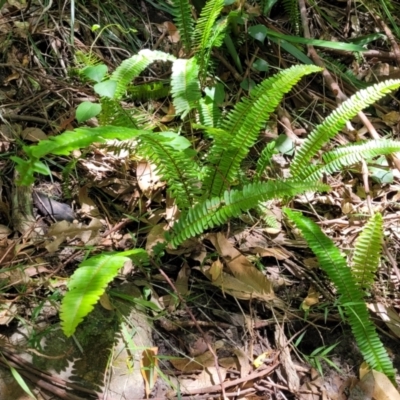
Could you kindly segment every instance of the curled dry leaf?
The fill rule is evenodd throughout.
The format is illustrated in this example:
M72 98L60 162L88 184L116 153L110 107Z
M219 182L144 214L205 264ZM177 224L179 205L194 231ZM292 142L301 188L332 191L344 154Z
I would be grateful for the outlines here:
M150 393L153 388L157 379L158 357L157 359L158 347L153 347L143 350L142 356L140 364L141 373L145 383L145 388L146 398L149 398Z

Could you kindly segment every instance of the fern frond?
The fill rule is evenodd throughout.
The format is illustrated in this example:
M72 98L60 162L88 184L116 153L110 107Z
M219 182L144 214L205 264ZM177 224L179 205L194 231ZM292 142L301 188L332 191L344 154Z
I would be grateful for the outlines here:
M219 125L222 117L222 113L213 99L208 97L200 99L198 106L199 118L200 122L203 126L213 128L217 128Z
M354 117L360 111L367 106L374 103L385 95L400 87L400 80L389 80L374 85L366 89L361 90L357 92L350 98L344 102L335 110L319 125L314 129L303 143L291 163L290 170L292 177L302 179L304 171L309 164L310 160L318 151L322 149L322 146L338 133L345 125L347 121Z
M363 292L358 286L345 259L341 256L340 251L335 245L332 240L325 235L317 224L305 217L300 213L285 209L285 213L296 225L299 228L311 249L316 256L319 262L320 268L324 270L335 285L341 297L340 302L345 309L351 328L361 352L365 360L372 369L383 372L392 379L394 378L394 370L390 359L378 335L374 326L369 317L369 313L366 305L363 299Z
M107 97L103 97L99 100L102 107L101 111L98 117L99 124L102 126L117 126L129 128L138 128L138 124L134 117L132 112L123 108L119 100L111 99Z
M170 92L170 85L165 85L161 82L153 82L151 83L145 84L132 86L128 86L127 89L129 97L133 100L138 100L142 101L155 100L163 98L168 96Z
M265 146L258 159L257 162L255 177L254 180L259 181L267 167L271 164L271 160L273 155L276 151L275 149L276 143L275 141L272 141Z
M220 196L223 190L229 186L236 179L241 163L257 140L260 130L266 121L281 101L284 95L289 92L294 85L304 76L322 70L318 67L309 65L297 65L283 71L264 81L253 90L248 98L243 100L235 106L234 110L230 113L222 124L222 128L230 133L231 141L229 148L218 146L216 142L208 158L211 165L208 171L207 177L204 186L209 189L212 196Z
M174 22L178 29L180 36L182 42L187 53L191 52L192 46L192 41L194 33L194 20L192 16L191 7L190 1L186 0L172 0Z
M205 64L205 55L207 50L212 45L211 40L214 34L214 25L221 12L224 5L224 0L208 0L201 12L196 24L193 39L193 46L196 51L199 64L201 77L204 77L204 74L207 68L207 64Z
M228 18L224 18L222 21L218 22L214 28L207 47L203 49L196 54L196 58L199 64L199 75L203 83L207 77L207 73L211 71L213 67L211 59L211 55L213 48L217 48L221 46L224 40L225 36L225 32L228 25Z
M285 10L285 14L289 17L289 21L291 25L295 32L295 33L297 37L300 33L300 21L301 23L300 17L300 13L298 3L296 0L283 0L282 3Z
M378 268L382 250L383 232L383 223L382 214L377 213L370 218L356 242L353 256L351 264L353 275L357 284L359 285L361 289L368 290L373 284L376 272Z
M326 185L284 181L270 181L265 183L255 183L244 186L242 190L237 190L225 191L222 197L214 197L196 205L180 218L178 222L174 225L170 242L173 246L177 246L185 240L189 238L200 234L206 230L225 223L228 219L240 216L244 212L257 206L260 201L265 201L275 198L290 197L308 191L325 191L330 189Z
M44 164L38 160L49 154L62 155L68 155L71 151L89 146L95 142L103 142L108 139L117 139L122 140L131 139L143 133L148 133L148 131L112 126L104 126L106 127L88 128L78 128L72 131L68 131L47 140L41 140L37 145L25 146L24 149L29 158L25 161L17 158L13 160L17 162L16 169L20 174L21 178L17 183L20 185L28 185L34 182L34 172L45 173Z
M69 290L63 299L60 312L61 324L64 334L69 337L75 332L76 328L82 321L84 317L90 313L101 296L105 291L107 284L113 280L126 261L132 256L144 262L147 258L147 253L141 249L135 249L120 253L103 254L88 259L81 263L78 268L71 277L68 283Z
M163 132L159 134L144 134L139 137L139 145L138 150L140 154L144 156L156 165L158 174L168 183L168 189L175 200L179 208L183 210L193 205L200 196L200 168L193 158L194 156L189 148L190 142L182 136L172 132ZM174 146L173 140L179 140L179 147Z
M120 99L124 94L132 80L148 67L152 62L160 60L161 61L174 61L176 58L172 55L160 51L144 49L137 54L122 62L111 75L110 80L115 81L117 84L114 94L114 99Z
M196 106L201 97L199 78L198 79L199 69L195 58L189 59L179 59L175 60L172 66L171 87L171 91L176 114L181 116L182 119Z
M385 139L378 140L370 140L340 147L334 150L323 154L323 158L324 164L310 165L304 169L301 175L301 181L317 181L326 173L330 174L341 170L345 167L350 166L359 162L362 160L367 160L377 156L395 153L400 151L400 143L397 141Z

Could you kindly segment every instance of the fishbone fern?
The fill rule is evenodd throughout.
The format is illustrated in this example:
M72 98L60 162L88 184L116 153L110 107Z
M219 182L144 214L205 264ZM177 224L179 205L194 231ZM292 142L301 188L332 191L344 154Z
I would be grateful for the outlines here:
M187 0L172 0L174 21L177 27L183 44L187 53L189 53L192 49L192 44L194 32L194 20L191 13L191 3Z
M371 368L384 373L393 380L395 374L392 363L379 337L373 324L370 319L367 307L363 299L364 294L357 284L356 280L347 264L345 259L341 255L340 250L335 246L332 240L325 235L317 224L301 215L301 213L285 209L285 213L296 225L299 228L311 249L316 256L319 262L320 268L324 270L335 285L338 291L341 296L340 303L344 308L353 333L362 354L365 360Z
M251 93L249 98L243 100L237 104L232 112L227 116L227 122L221 124L221 129L225 130L231 138L231 142L228 148L224 146L218 146L218 142L216 142L208 158L210 164L205 182L205 187L210 190L210 196L220 196L225 189L231 185L237 177L241 162L247 155L250 149L255 144L261 128L282 99L285 93L289 92L294 85L305 75L322 70L318 67L307 65L298 65L283 71L266 80L256 87Z
M378 268L381 255L383 238L383 220L381 214L377 213L372 217L371 217L356 241L351 264L352 268L353 276L358 286L365 291L371 287L374 282L375 274Z
M202 233L207 229L223 224L230 218L237 217L246 211L256 207L260 202L276 198L289 197L308 191L324 191L329 190L329 186L320 184L314 184L285 181L268 181L270 182L255 183L244 186L241 190L233 190L227 191L220 197L215 197L199 203L192 208L185 214L181 216L178 222L174 225L172 234L169 240L173 246L177 246L185 240Z
M319 125L310 133L296 154L290 165L290 171L292 176L301 180L305 178L305 172L312 158L322 147L322 146L332 138L345 126L346 122L352 118L365 107L375 102L392 91L400 87L400 80L387 80L357 92L350 98L344 102L334 111Z
M357 163L365 159L367 160L380 155L386 155L400 152L400 142L392 140L383 139L379 140L371 140L354 144L343 146L323 154L322 158L324 163L311 166L307 166L302 173L302 180L314 182L320 179L324 173L332 174L334 172L342 170L343 168Z

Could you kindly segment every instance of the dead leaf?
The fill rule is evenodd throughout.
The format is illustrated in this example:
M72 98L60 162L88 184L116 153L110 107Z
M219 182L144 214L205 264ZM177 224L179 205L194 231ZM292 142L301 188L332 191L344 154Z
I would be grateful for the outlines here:
M164 28L167 30L169 39L171 42L172 43L178 43L180 40L180 35L178 30L176 26L170 21L165 21L163 24Z
M232 351L236 356L238 360L240 367L240 374L241 378L243 378L249 374L251 369L251 364L250 364L248 355L242 349L238 348L233 348Z
M232 245L222 233L207 235L208 238L213 244L225 262L226 265L233 276L223 273L216 279L213 278L213 283L221 287L231 289L238 294L242 293L241 298L256 298L267 301L275 299L272 283L268 280L264 274L260 271L244 256L236 249ZM213 275L216 272L212 271Z
M158 358L157 357L158 350L157 346L152 348L149 348L143 351L141 361L140 363L141 373L145 383L145 388L146 398L148 398L152 390L157 379Z
M136 173L139 187L143 193L147 198L151 198L154 193L159 189L164 187L165 183L160 180L160 178L156 172L156 165L146 162L139 162L136 169Z
M385 323L392 332L400 339L400 317L397 311L392 307L387 307L380 303L375 303L373 304L368 304L368 308L380 317Z
M290 258L293 254L287 250L283 248L276 247L272 248L268 248L257 247L250 249L251 252L260 256L261 257L273 257L277 259L278 260L284 260Z
M215 367L210 366L204 369L200 374L196 374L190 377L183 375L177 378L170 378L175 385L180 387L181 394L190 394L190 392L195 390L200 389L218 384L220 384L219 377L218 373ZM219 371L221 376L224 381L226 377L226 369L222 367L219 367ZM168 395L167 393L167 398L169 398Z
M107 293L104 292L101 296L99 300L100 305L105 309L110 311L114 310L114 308L111 303L110 299Z
M175 284L175 286L178 292L179 293L184 296L188 294L189 290L188 281L189 281L190 271L189 265L185 262L183 266L181 269L178 274Z
M11 302L6 302L8 303L3 303L0 308L0 325L7 325L13 320L15 315L17 315L18 309L16 304Z
M99 210L94 202L88 195L88 190L87 186L84 186L79 189L78 200L79 198L79 203L81 207L81 212L86 216L97 218L100 216Z
M170 122L174 120L176 116L176 113L175 108L172 102L169 105L169 107L166 115L163 116L160 121L163 123L165 123Z
M48 139L48 137L42 130L38 128L31 127L29 128L25 128L21 133L21 138L28 141L33 142L39 142L40 140L44 140Z
M154 255L153 253L153 249L158 243L162 243L165 242L165 232L164 227L167 225L164 223L160 224L158 224L152 227L150 231L147 236L146 245L145 249L149 255Z
M308 310L314 305L319 303L319 293L313 285L311 285L308 291L308 295L307 296L303 301L301 305L302 309L306 311Z
M360 368L360 374L361 382L358 386L365 392L365 388L369 388L370 391L372 387L372 398L375 400L400 400L400 395L392 383L386 375L380 372L373 370L368 370L365 366L365 362Z
M215 361L213 354L209 351L208 351L198 356L190 358L175 358L169 360L174 367L175 368L180 371L187 373L200 370L204 368L214 366Z

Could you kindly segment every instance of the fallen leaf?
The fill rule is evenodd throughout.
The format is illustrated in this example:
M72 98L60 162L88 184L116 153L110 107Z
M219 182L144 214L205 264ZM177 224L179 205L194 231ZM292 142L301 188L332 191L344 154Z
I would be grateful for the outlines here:
M148 398L152 390L157 379L157 374L158 360L157 356L158 350L157 346L152 348L148 348L143 351L141 360L140 365L141 373L145 383L145 388L146 398Z
M242 292L242 297L235 296L241 298L257 298L261 300L269 301L275 299L272 284L262 272L258 270L255 266L232 245L222 233L207 235L208 238L213 244L224 261L229 271L233 276L224 273L217 279L213 279L213 284L217 284L218 286L231 289L238 293Z
M21 133L21 138L28 141L33 142L39 142L40 140L44 140L48 139L48 137L41 129L37 128L29 127L31 128L25 128Z
M301 305L302 309L306 311L308 310L314 305L319 303L319 293L313 285L311 285L308 291L308 295L307 296L303 301Z
M100 216L100 213L96 205L92 199L88 196L88 190L87 186L84 186L79 189L78 200L79 198L79 203L81 207L81 212L86 216L92 217L96 218Z
M159 189L165 186L165 183L160 180L160 178L156 172L156 165L146 162L139 162L136 169L136 173L139 187L143 193L147 198L151 198L154 193Z
M392 332L400 339L400 317L397 311L392 307L387 307L380 303L375 303L373 304L368 304L368 308L380 317L385 323Z

